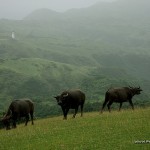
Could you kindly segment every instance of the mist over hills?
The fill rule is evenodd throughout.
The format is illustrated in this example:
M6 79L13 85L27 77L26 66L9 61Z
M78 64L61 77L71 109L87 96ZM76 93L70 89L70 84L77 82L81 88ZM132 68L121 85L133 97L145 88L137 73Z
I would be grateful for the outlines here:
M48 20L55 19L55 20L59 18L57 17L61 17L61 13L48 9L44 8L43 9L39 9L33 12L23 19L28 20Z
M132 46L132 45L138 49L140 45L141 47L149 46L149 35L150 37L149 28L150 23L149 16L149 0L139 1L135 1L133 0L129 1L121 0L111 3L107 3L101 2L91 7L82 9L72 10L68 11L64 13L51 12L51 10L43 10L39 10L40 14L35 12L26 17L25 20L33 20L40 21L41 26L49 28L50 34L52 33L51 29L54 29L54 32L67 37L76 38L78 41L81 38L87 39L91 41L91 39L98 43L102 41L104 43L109 44L109 43L117 45ZM42 18L43 24L41 23L40 18ZM48 13L45 16L45 11Z
M86 92L88 103L101 102L107 89L114 86L141 86L143 90L143 94L135 98L140 105L146 105L150 103L149 96L150 98L150 69L149 71L150 65L150 23L149 16L150 12L148 0L139 1L131 0L122 0L111 3L107 3L101 2L88 8L80 9L75 9L60 13L47 9L41 9L33 12L22 20L0 20L0 86L1 92L0 97L0 101L3 102L0 106L0 110L3 110L4 106L9 103L11 99L26 97L33 98L38 108L40 106L48 111L49 111L50 107L56 105L53 96L64 90L71 88L80 88ZM11 32L14 31L16 36L15 40L11 39ZM48 112L42 115L48 115ZM37 113L40 115L41 111Z

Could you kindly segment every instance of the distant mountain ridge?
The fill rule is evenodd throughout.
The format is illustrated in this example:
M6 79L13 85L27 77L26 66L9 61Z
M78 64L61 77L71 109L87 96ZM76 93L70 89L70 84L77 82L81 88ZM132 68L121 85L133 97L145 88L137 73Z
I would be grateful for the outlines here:
M105 2L101 2L97 3L94 5L86 8L76 9L72 9L62 13L54 11L49 9L43 8L35 11L30 14L23 19L27 20L25 19L32 20L48 20L52 18L62 18L69 17L70 15L70 19L78 19L75 17L89 17L93 15L93 16L97 18L99 15L100 18L104 16L105 17L109 17L107 16L114 17L118 17L122 15L124 16L122 17L136 17L134 16L140 17L144 17L145 15L148 17L150 10L149 8L150 2L149 0L117 0L117 1L109 3ZM97 17L96 16L97 14Z

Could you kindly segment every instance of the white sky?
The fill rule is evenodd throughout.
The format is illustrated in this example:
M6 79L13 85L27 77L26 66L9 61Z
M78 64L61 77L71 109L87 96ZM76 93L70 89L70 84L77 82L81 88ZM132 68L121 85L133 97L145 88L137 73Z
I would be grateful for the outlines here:
M12 19L21 19L26 16L33 11L37 9L44 8L48 8L57 11L65 11L72 8L78 8L87 7L94 4L99 1L114 1L112 0L0 0L0 20L1 18Z

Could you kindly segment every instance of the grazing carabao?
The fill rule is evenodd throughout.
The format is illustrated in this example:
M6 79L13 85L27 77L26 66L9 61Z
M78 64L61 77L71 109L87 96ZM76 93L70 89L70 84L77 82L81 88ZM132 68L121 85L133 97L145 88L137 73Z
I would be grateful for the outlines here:
M29 114L30 114L32 122L32 124L34 124L33 121L34 106L33 102L29 99L23 99L21 100L16 100L12 101L9 107L7 112L4 116L2 120L2 121L6 127L7 130L10 129L10 123L12 120L12 127L15 128L16 128L16 121L22 117L25 117L26 119L25 125L27 125L27 124L29 120Z
M73 116L74 119L78 111L78 108L80 105L81 109L81 117L83 114L83 108L85 100L85 95L82 91L77 89L78 90L69 90L62 92L60 95L53 97L56 98L57 102L57 104L61 106L63 112L64 118L65 119L67 119L67 116L69 109L75 109L75 112Z
M107 106L110 113L111 109L110 111L110 106L111 106L113 102L120 103L119 112L121 109L123 101L124 102L129 102L132 107L133 110L134 108L134 106L132 102L132 99L134 95L139 95L142 90L140 87L122 87L120 88L112 88L107 91L105 95L105 100L102 107L101 112L102 113L105 106L107 103Z

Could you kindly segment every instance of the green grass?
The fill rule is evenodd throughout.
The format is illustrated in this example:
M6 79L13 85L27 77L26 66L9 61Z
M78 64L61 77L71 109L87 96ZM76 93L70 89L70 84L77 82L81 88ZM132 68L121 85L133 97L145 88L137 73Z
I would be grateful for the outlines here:
M63 76L59 73L63 73L67 71L70 72L71 75L75 77L79 74L86 76L86 75L89 71L88 70L92 69L89 67L77 67L73 65L51 61L45 59L35 58L19 58L21 59L13 60L7 60L0 64L0 68L2 68L9 69L18 73L20 73L29 76L39 76L40 73L46 70L46 71L50 70L51 71L47 73L51 73L51 76L55 76L53 77L57 78L57 76Z
M135 144L135 140L150 140L150 121L149 117L150 111L150 107L145 109L137 109L133 112L131 109L127 110L122 110L120 113L116 111L112 111L112 113L104 112L102 115L97 112L89 113L85 113L83 118L79 117L79 113L75 119L71 119L70 115L68 116L68 120L62 120L62 116L58 117L36 120L34 126L31 126L29 121L28 127L24 127L24 124L18 125L17 129L14 129L7 131L4 129L0 130L0 139L1 143L0 145L0 149L5 150L22 150L26 149L31 150L58 150L100 150L98 149L107 150L139 150L147 150L150 148L150 144Z

